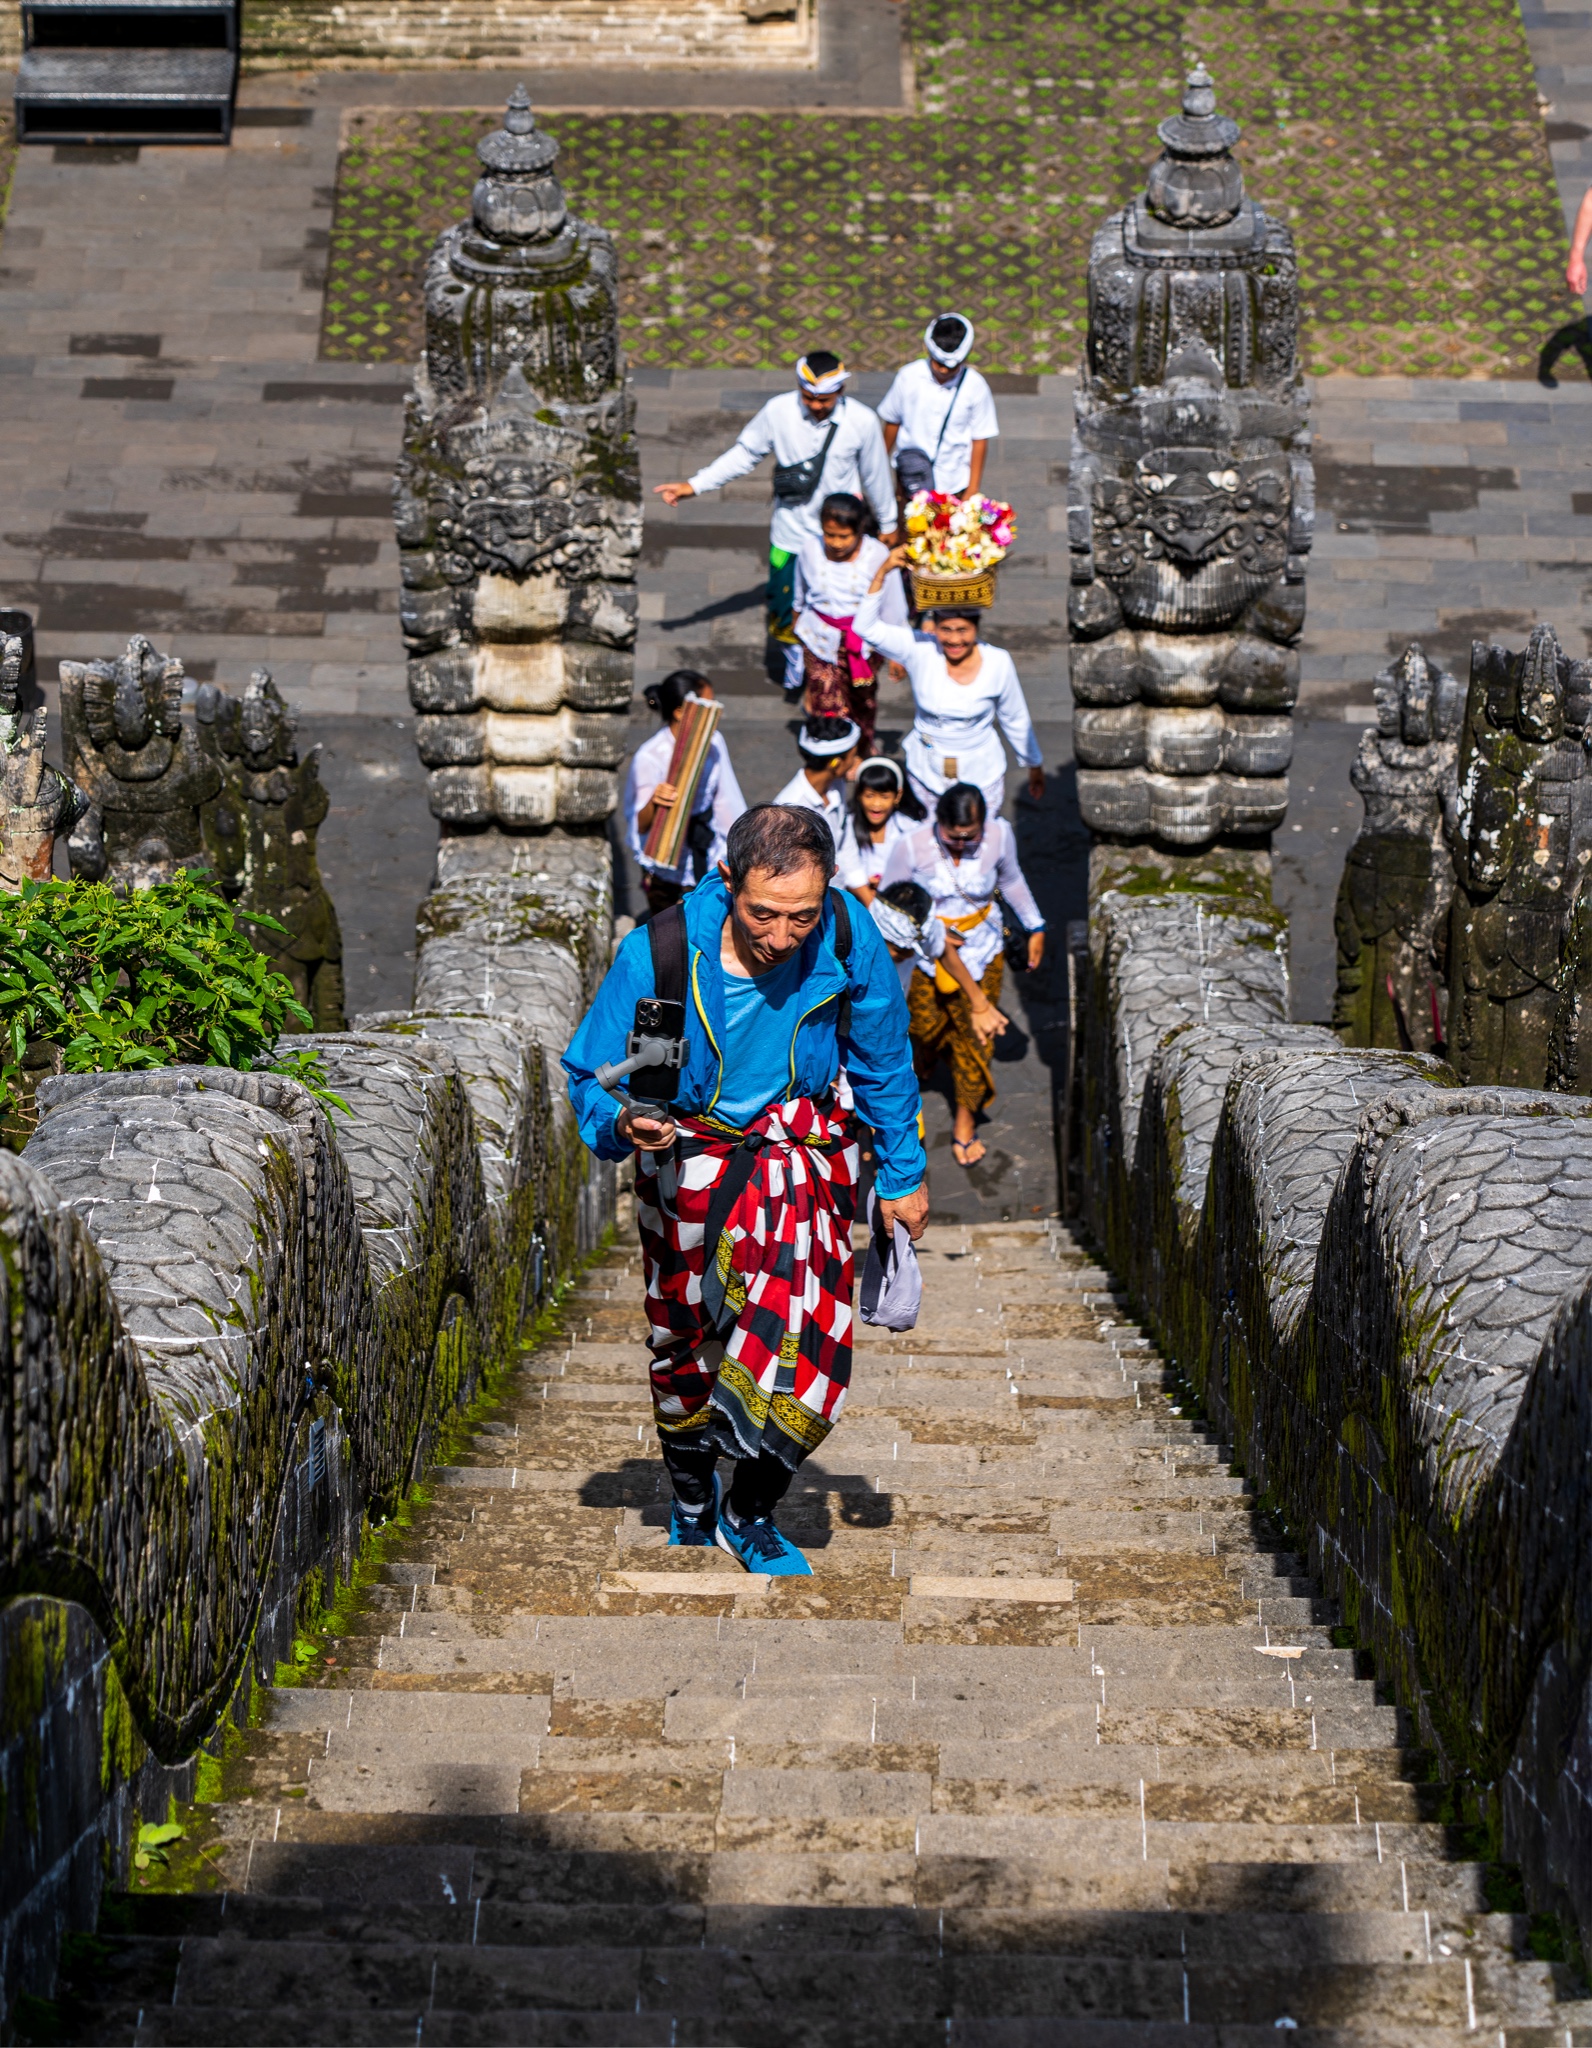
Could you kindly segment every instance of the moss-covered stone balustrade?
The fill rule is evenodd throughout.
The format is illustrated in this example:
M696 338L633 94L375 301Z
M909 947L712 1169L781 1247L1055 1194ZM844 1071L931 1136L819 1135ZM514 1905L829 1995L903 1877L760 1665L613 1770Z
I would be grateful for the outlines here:
M606 963L611 919L607 848L602 838L553 834L518 845L445 841L437 886L420 911L416 1009L356 1019L354 1030L310 1039L347 1111L325 1111L296 1080L207 1068L61 1077L42 1087L42 1121L21 1159L0 1153L0 1953L6 1995L48 1988L61 1935L93 1924L103 1877L122 1873L138 1826L191 1794L199 1760L253 1680L292 1654L296 1622L351 1574L368 1529L398 1508L440 1432L502 1363L546 1292L600 1236L612 1209L612 1172L591 1167L555 1081L557 1056Z
M1288 1523L1429 1747L1498 1852L1521 1865L1535 1905L1564 1911L1592 1938L1592 1102L1534 1090L1465 1086L1430 1053L1346 1048L1329 1029L1289 1023L1285 928L1254 865L1215 851L1202 872L1124 855L1092 900L1080 1108L1084 1213L1108 1260L1250 1480Z

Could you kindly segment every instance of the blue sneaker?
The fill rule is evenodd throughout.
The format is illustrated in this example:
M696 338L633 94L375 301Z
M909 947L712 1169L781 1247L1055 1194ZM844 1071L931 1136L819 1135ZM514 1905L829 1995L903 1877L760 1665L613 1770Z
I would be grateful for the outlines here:
M672 1503L669 1527L668 1547L715 1547L714 1531L721 1508L720 1480L714 1475L712 1500L699 1519L684 1511L677 1500Z
M768 1576L812 1576L812 1569L802 1552L782 1535L769 1517L748 1520L735 1528L722 1511L717 1518L716 1542L753 1574Z

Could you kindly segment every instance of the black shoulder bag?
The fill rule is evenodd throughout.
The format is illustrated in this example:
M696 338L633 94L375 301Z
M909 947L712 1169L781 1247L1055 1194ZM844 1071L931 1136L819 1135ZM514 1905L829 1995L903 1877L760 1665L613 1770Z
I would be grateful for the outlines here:
M934 489L934 470L966 373L965 363L955 381L932 457L917 448L898 449L896 457L896 474L905 498Z
M818 487L830 449L838 429L841 406L837 408L822 445L816 454L798 462L775 465L772 479L774 500L778 505L792 509L807 504Z

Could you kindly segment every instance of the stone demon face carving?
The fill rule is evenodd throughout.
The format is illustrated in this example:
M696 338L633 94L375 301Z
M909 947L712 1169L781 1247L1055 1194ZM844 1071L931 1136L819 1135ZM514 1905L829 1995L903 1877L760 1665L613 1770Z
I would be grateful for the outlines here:
M567 464L533 455L500 453L469 455L432 501L443 571L450 581L461 582L480 574L502 574L517 579L551 567L576 580L600 574L599 557L611 523L611 509L599 495L583 490Z
M464 493L453 523L455 531L482 562L505 566L512 575L522 576L549 556L569 537L574 513L572 482L566 470L549 462L501 457L471 461L466 467Z
M1285 563L1290 490L1287 470L1273 458L1229 463L1213 450L1152 450L1138 462L1130 479L1103 479L1097 523L1107 576L1129 574L1138 561L1168 560L1188 572L1220 557L1233 559L1248 573L1270 577Z
M1286 565L1291 483L1284 457L1236 460L1210 449L1162 448L1143 456L1127 476L1103 476L1096 487L1094 533L1100 574L1115 589L1125 616L1132 624L1186 631L1218 629L1233 622L1281 573Z

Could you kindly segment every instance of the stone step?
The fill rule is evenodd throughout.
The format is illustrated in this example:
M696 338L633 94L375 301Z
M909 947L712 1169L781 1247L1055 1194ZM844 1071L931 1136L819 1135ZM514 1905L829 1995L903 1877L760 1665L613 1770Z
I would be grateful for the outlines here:
M1396 1963L1468 1957L1493 1967L1529 1955L1530 1922L1522 1915L1476 1913L1456 1906L1285 1912L1235 1910L1220 1917L1196 1911L1038 1911L1018 1919L1002 1910L791 1908L704 1903L666 1905L524 1903L492 1897L447 1901L393 1894L379 1903L345 1902L236 1892L180 1896L149 1894L127 1902L134 1931L109 1943L102 1962L120 1994L133 1992L169 2002L176 1944L197 1938L365 1945L449 1944L568 1949L707 1947L753 1951L823 1946L835 1953L948 1955L1030 1953L1223 1963L1238 1953L1269 1969L1296 1963ZM1406 1881L1419 1885L1422 1866L1406 1866Z
M532 1353L387 1557L356 1618L232 1758L207 1855L225 1897L135 1902L137 1936L116 1946L91 2039L166 2041L756 2042L759 2048L939 2048L1245 2048L1285 2032L1318 2048L1435 2048L1475 2036L1513 2048L1592 2048L1592 2013L1530 1949L1529 1923L1487 1910L1488 1874L1444 1821L1450 1802L1356 1651L1333 1645L1335 1611L1273 1529L1100 1272L1048 1228L930 1231L923 1333L864 1333L843 1428L798 1477L780 1517L815 1565L811 1580L753 1581L718 1553L667 1549L668 1482L650 1429L635 1261L593 1269L568 1303L569 1328Z
M1294 1956L1273 1965L1254 1958L1185 1958L974 1950L949 1953L825 1953L822 1971L801 1974L803 2015L811 2023L994 2018L1042 2015L1048 2023L1088 2019L1103 2009L1161 2023L1272 2025L1285 2016L1298 2024L1383 2028L1403 2025L1466 2032L1507 2021L1542 2021L1553 2011L1552 1985L1539 1965L1494 1971L1468 1958L1334 1961ZM788 2017L792 1961L786 1950L507 1947L431 1943L381 1952L379 1979L363 1946L324 1941L251 1943L198 1937L184 1941L158 2024L175 2014L208 2015L233 2040L233 2015L340 2010L363 2019L425 2016L420 2039L435 2038L432 2021L443 2014L449 2038L459 2038L458 2022L551 2012L603 2017L652 2013L711 2019L759 2040ZM397 2038L363 2030L327 2032L322 2040ZM525 2038L502 2030L487 2038Z

